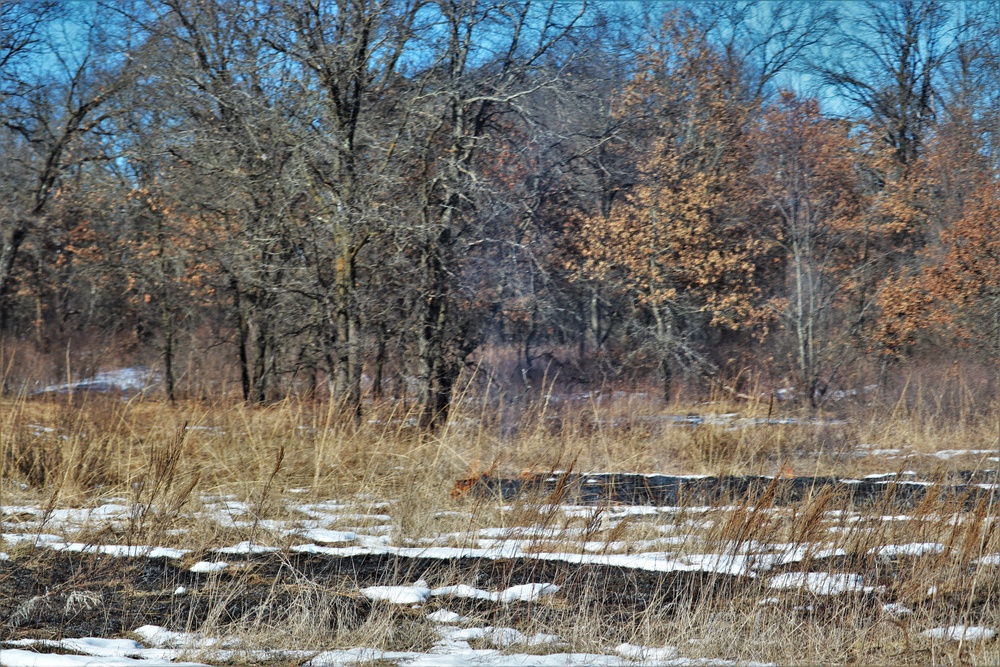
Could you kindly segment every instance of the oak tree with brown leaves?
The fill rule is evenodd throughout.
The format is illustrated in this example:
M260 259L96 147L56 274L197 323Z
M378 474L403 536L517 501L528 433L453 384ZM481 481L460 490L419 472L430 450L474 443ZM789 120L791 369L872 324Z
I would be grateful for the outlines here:
M715 366L696 344L709 328L747 329L767 318L757 273L760 260L770 252L771 242L756 232L748 207L752 196L746 177L752 158L747 132L755 109L744 93L739 76L692 25L679 18L671 18L659 33L657 44L643 56L639 72L629 86L620 113L639 116L647 123L648 136L638 158L639 181L613 204L608 215L593 215L583 227L581 245L588 273L600 279L618 278L651 320L647 333L659 362L665 395L670 393L673 364L705 374L714 374Z

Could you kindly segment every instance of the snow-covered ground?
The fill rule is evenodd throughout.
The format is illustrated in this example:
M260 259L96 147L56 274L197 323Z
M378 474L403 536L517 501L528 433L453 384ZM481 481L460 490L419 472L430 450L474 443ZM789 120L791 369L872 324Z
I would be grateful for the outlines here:
M449 626L438 627L439 641L427 652L405 651L387 651L370 648L354 648L319 652L298 650L245 650L235 647L214 649L212 640L153 626L143 626L132 632L144 640L90 638L54 640L22 640L7 642L8 647L0 650L0 664L10 667L195 667L204 663L186 661L185 656L201 653L211 656L213 662L232 662L246 664L280 661L293 662L309 667L329 667L377 662L381 664L394 663L404 667L511 667L577 667L595 666L618 667L682 667L704 665L708 667L762 667L773 664L753 661L739 662L731 660L681 657L674 646L649 647L625 643L609 648L606 653L557 652L547 653L525 653L516 651L518 647L557 646L564 643L558 636L539 634L527 637L514 628L494 627L470 627L461 629ZM492 648L472 648L469 642L478 640ZM30 649L43 649L52 653L40 653Z
M161 374L145 367L133 367L102 372L91 377L47 386L37 389L32 393L39 394L55 393L62 394L79 391L90 391L102 393L108 393L119 392L128 395L132 395L145 392L159 384L161 380Z

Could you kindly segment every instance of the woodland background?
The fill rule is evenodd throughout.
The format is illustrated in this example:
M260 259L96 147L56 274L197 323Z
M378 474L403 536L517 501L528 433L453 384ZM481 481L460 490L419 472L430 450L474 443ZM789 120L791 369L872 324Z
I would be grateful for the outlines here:
M8 0L0 3L0 328L6 392L29 391L34 382L86 375L110 364L145 363L160 369L165 398L229 396L264 403L291 393L332 399L359 417L371 398L410 401L423 427L441 425L457 395L489 385L509 394L640 386L670 397L678 391L764 393L816 408L913 369L979 368L983 391L994 392L1000 340L1000 7L991 2L740 2L658 3L504 0L123 0L111 2Z

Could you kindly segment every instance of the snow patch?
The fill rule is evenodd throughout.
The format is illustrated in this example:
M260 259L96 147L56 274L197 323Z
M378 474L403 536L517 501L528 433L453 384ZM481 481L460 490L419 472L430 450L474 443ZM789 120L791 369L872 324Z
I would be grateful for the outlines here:
M975 626L953 625L955 626L942 627L930 629L921 633L921 636L931 639L954 641L961 641L972 642L989 640L994 638L996 633L993 629L981 626Z
M457 613L444 609L442 609L427 615L427 618L433 622L440 623L457 623L462 621L465 619Z
M865 590L861 576L854 574L811 572L806 573L798 572L780 574L771 578L768 584L769 588L776 589L804 589L816 595L834 595Z
M622 643L614 649L616 653L624 657L636 660L657 662L671 660L678 656L678 648L669 646L658 648Z
M141 658L137 658L121 656L96 657L91 655L75 655L41 654L36 652L19 649L4 649L0 658L0 663L5 667L208 667L201 663L179 662L173 662L172 657L159 657L149 656L144 652Z
M909 543L900 545L887 545L870 549L868 553L877 555L882 558L892 558L900 556L905 556L918 557L927 554L939 554L944 552L945 546L939 543Z
M82 391L136 393L143 393L160 382L160 374L142 366L101 372L89 378L73 382L52 385L36 390L34 394L53 393L69 393L73 391Z
M176 560L181 558L191 550L160 547L125 545L98 545L78 543L51 542L46 544L54 550L78 553L97 554L128 558L147 557L152 559L163 558Z
M996 450L962 449L951 449L947 450L942 450L929 454L940 459L947 460L960 456L970 456L996 454Z
M913 610L899 603L888 603L882 606L883 612L896 616L905 616L913 614Z
M374 586L361 589L361 593L369 599L398 604L421 604L430 597L445 596L488 600L505 604L517 601L532 602L543 596L558 593L559 587L550 583L533 583L511 587L499 592L490 592L462 584L431 589L419 582L412 586Z
M559 586L549 583L533 583L510 587L499 593L498 598L499 602L504 603L510 603L516 601L534 601L543 596L553 594L559 591Z
M268 553L273 553L279 550L274 547L269 547L255 544L250 541L244 541L230 547L214 549L215 553L235 555L263 554Z
M314 542L325 543L354 542L357 538L357 533L351 532L323 529L313 529L305 531L302 535L305 539L313 540Z
M360 592L367 598L374 601L382 601L394 604L421 604L431 595L431 589L426 587L410 586L374 586L372 587L362 588Z
M448 586L436 588L431 591L431 595L436 596L447 596L459 598L481 599L493 601L497 601L499 595L463 584Z
M222 561L213 562L203 561L199 561L199 562L190 567L189 571L197 573L216 573L224 570L230 565L226 562Z

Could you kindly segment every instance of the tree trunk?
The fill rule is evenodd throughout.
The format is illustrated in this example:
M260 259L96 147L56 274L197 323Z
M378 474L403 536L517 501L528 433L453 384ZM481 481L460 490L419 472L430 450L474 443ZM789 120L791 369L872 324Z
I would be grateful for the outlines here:
M420 427L427 430L435 430L446 422L453 383L446 365L444 343L445 327L448 315L447 280L443 265L435 250L428 251L424 264L428 282L428 288L425 298L425 309L418 339L418 406Z
M598 294L596 288L591 293L589 308L589 328L592 338L592 344L595 352L600 350L603 342L601 334L600 317Z
M660 361L660 366L662 382L663 395L664 401L669 403L671 399L672 381L672 370L669 359L665 356L663 356Z
M657 306L652 306L651 309L656 325L657 346L661 349L660 364L664 400L669 402L671 398L672 380L672 369L670 363L669 349L672 343L672 335L673 331L672 324L668 320L671 314L664 315Z
M382 387L384 375L384 368L387 350L386 333L384 325L379 327L378 332L378 338L376 344L376 353L374 363L372 393L373 398L377 400L381 398L383 394Z
M355 259L356 249L350 249L336 259L335 309L336 361L334 389L337 400L341 402L346 412L356 421L361 418L361 381L362 359L360 339L361 322L358 309L355 303L356 263Z
M170 310L165 303L161 301L161 325L164 337L162 350L164 367L164 377L166 393L168 399L171 404L176 403L174 364L174 321Z
M256 403L265 403L271 396L271 392L274 381L277 347L277 343L274 339L270 326L271 322L267 316L261 316L266 310L257 299L255 305L255 310L258 315L254 328L253 343L253 357L251 381L251 400Z
M17 222L3 240L3 247L0 253L0 334L6 333L8 326L8 318L9 308L8 297L13 280L13 267L22 244L27 234L27 225L23 222Z
M246 315L238 284L234 277L230 281L230 286L233 292L237 316L237 338L242 395L244 401L251 401L251 380L248 351L250 334Z

